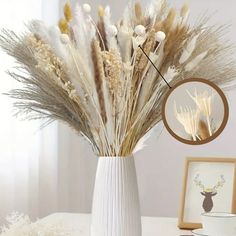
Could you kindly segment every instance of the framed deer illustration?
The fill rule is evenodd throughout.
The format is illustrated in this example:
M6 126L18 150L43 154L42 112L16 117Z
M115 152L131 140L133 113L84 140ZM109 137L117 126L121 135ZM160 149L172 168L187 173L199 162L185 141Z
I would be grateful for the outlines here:
M191 229L200 228L201 226L201 214L207 212L221 212L236 213L236 158L187 158L186 160L182 194L180 211L179 218L179 228Z

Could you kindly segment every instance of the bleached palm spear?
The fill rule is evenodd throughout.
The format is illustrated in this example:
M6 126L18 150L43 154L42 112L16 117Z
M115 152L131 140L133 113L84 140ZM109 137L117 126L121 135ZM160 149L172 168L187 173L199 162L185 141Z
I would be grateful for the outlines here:
M141 138L157 124L162 120L161 111L164 96L169 89L143 53L139 46L149 55L161 73L166 76L171 85L179 81L192 77L202 77L208 79L221 86L228 87L235 78L236 72L235 66L230 56L232 49L222 38L224 34L224 27L206 26L205 18L193 27L188 24L189 12L189 7L185 4L179 12L168 6L166 0L152 0L145 12L139 3L128 4L121 19L117 22L113 22L110 7L98 7L98 22L94 22L90 14L91 6L87 4L82 5L76 4L73 8L67 3L64 8L64 17L59 22L58 26L47 27L45 23L35 20L30 22L25 32L19 35L9 30L2 30L0 38L0 45L7 53L15 58L17 62L17 68L10 75L25 86L20 89L13 89L8 95L16 99L15 106L20 113L31 119L36 118L46 118L52 121L57 119L67 123L90 142L96 154L102 156L126 156L130 155Z
M208 91L206 91L199 93L196 89L193 96L189 91L187 91L189 95L193 100L196 104L200 112L204 113L203 114L206 118L208 129L210 136L212 136L211 119L212 110L212 106L214 95L212 90L212 92L210 95Z
M174 105L174 110L176 118L181 124L184 128L185 132L194 140L192 141L197 141L197 139L201 139L198 135L198 127L199 123L200 113L197 109L194 109L190 107L185 107L184 109L181 105L179 110L177 109L176 102Z

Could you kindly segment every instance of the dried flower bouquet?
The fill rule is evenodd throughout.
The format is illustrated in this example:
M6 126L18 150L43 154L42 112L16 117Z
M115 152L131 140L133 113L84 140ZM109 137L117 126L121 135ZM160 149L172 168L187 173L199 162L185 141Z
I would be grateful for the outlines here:
M206 26L208 18L203 16L193 27L188 23L189 13L189 7L184 4L179 12L169 6L165 0L152 0L144 11L140 3L128 4L121 19L116 23L112 22L110 8L98 7L98 22L94 22L90 14L91 6L87 4L77 4L72 8L68 2L64 8L64 17L59 22L58 26L48 27L42 22L34 20L28 24L26 32L19 35L10 30L2 30L0 38L0 45L7 53L15 58L17 62L16 71L8 73L25 87L13 90L8 94L16 99L15 107L19 109L19 114L24 114L30 119L46 118L50 121L57 120L64 121L89 141L98 156L126 156L130 155L141 138L162 119L161 113L162 101L169 88L164 82L143 53L139 46L143 49L171 85L184 79L195 77L208 79L219 85L228 86L235 77L236 71L231 55L232 47L228 45L223 37L225 33L225 27Z

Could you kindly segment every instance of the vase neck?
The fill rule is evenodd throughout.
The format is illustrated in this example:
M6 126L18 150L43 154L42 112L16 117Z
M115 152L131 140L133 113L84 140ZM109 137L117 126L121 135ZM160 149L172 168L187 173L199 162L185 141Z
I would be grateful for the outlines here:
M128 155L130 156L98 156L98 158L103 158L106 159L104 158L109 159L120 159L129 158L133 158L133 155Z

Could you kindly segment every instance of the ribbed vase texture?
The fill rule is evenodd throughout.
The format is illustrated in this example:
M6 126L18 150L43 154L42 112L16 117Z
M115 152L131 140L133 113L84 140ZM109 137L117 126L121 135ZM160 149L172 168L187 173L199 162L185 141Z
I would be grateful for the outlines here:
M141 220L139 198L135 165L133 156L128 157L99 157L95 185L93 202L92 213L91 232L91 236L141 236Z

